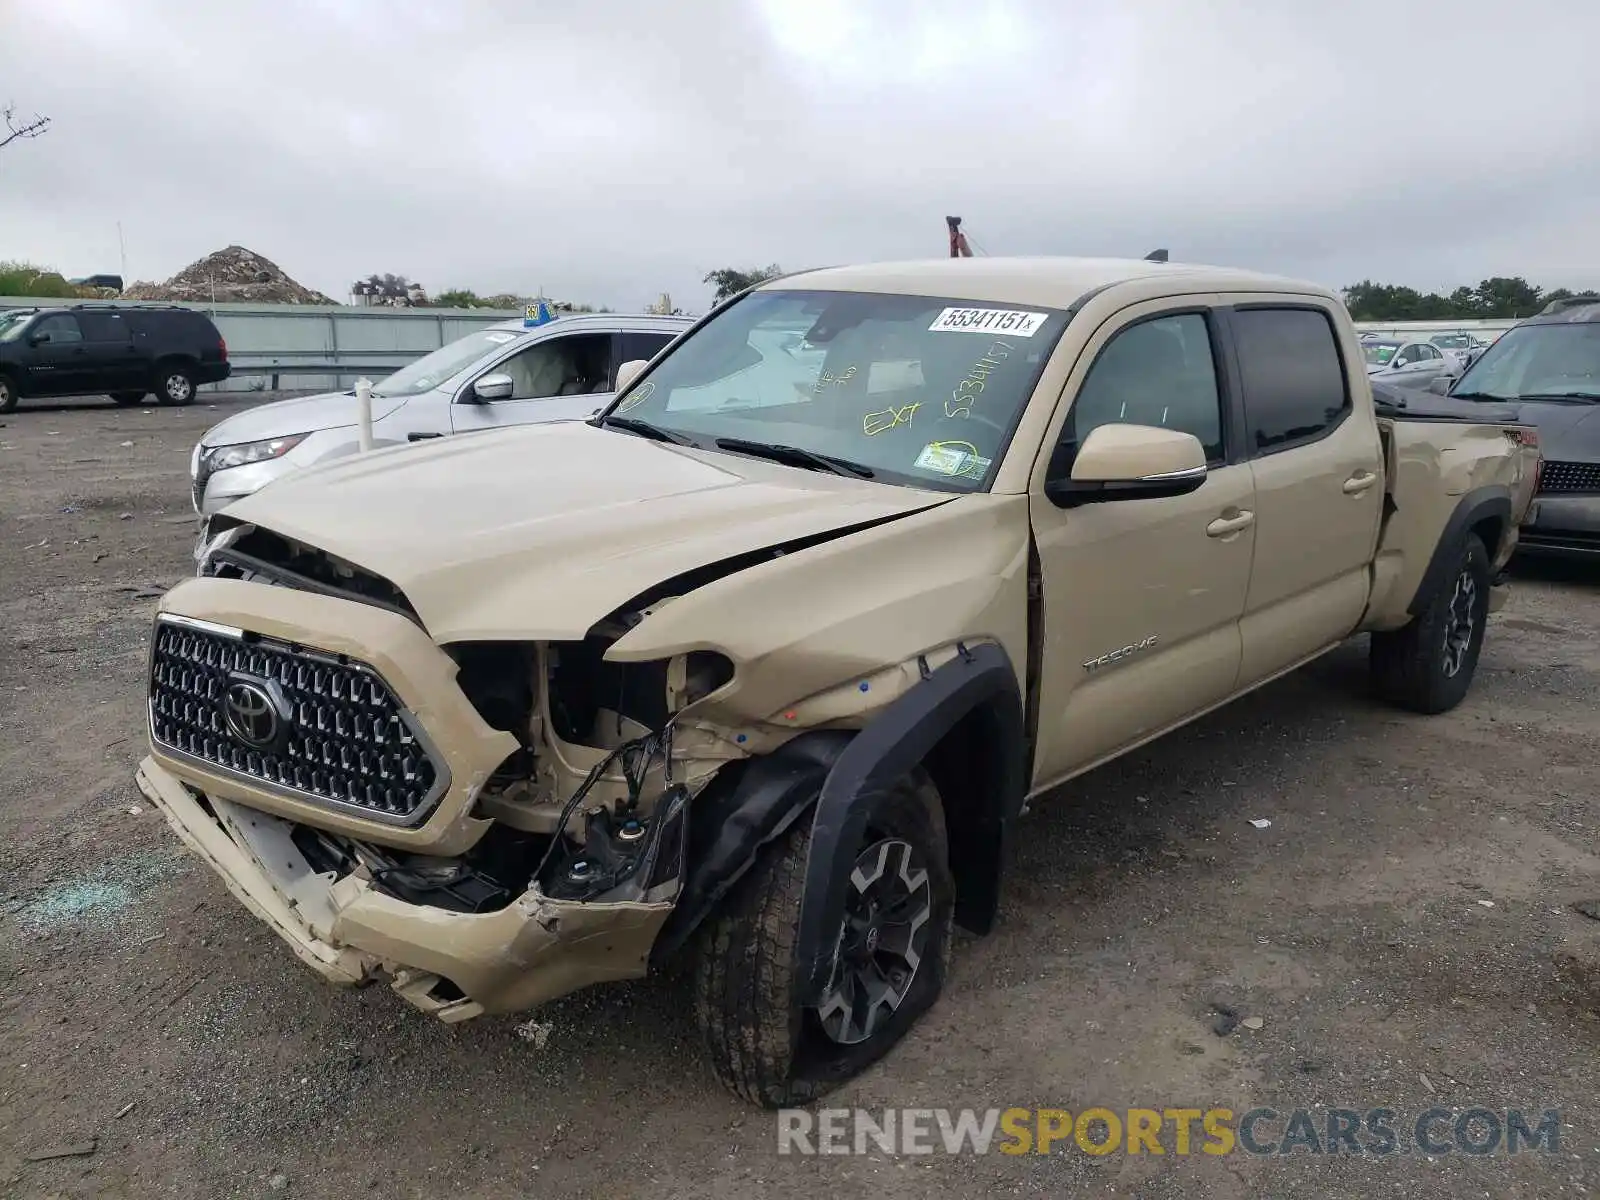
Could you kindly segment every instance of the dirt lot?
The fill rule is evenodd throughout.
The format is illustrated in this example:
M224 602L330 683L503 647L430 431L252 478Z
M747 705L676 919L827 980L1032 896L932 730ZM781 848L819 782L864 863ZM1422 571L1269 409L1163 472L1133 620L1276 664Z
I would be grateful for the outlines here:
M1559 1153L1251 1156L1092 1157L1068 1145L1050 1156L779 1158L775 1122L725 1097L699 1063L679 984L657 979L552 1005L542 1047L497 1018L454 1029L428 1021L382 987L349 994L326 989L188 858L130 781L142 745L142 670L154 595L189 570L188 448L222 408L126 411L84 402L0 417L0 1196L669 1196L984 1195L1536 1197L1600 1193L1600 1013L1555 963L1558 943L1593 924L1569 906L1600 893L1600 570L1525 571L1508 612L1496 619L1470 701L1445 718L1398 716L1367 699L1359 644L1077 784L1026 819L996 936L960 946L946 998L902 1049L834 1101L839 1106L1231 1107L1395 1109L1401 1133L1426 1108L1562 1110ZM1219 1035L1213 1003L1259 1019ZM93 1142L93 1152L40 1162L29 1156Z

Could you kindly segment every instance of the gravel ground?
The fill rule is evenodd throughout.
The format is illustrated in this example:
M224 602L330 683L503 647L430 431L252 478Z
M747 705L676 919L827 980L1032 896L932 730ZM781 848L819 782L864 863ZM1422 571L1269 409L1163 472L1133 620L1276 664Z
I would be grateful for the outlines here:
M1557 1153L1175 1155L1087 1155L1069 1143L1052 1155L779 1157L775 1121L724 1096L699 1062L680 983L671 978L594 991L548 1007L542 1046L499 1018L452 1028L428 1021L382 987L351 993L325 988L188 857L131 783L141 744L142 671L155 595L189 571L188 448L205 427L244 399L180 409L120 410L92 401L19 409L0 427L0 1196L738 1196L1071 1194L1164 1197L1572 1197L1600 1192L1600 999L1558 961L1561 946L1597 927L1571 906L1599 894L1600 569L1525 569L1489 637L1474 693L1458 711L1432 720L1390 712L1366 698L1360 642L1070 787L1026 819L995 936L959 945L946 998L896 1053L829 1103L842 1106L1297 1109L1391 1107L1402 1136L1427 1108L1562 1111Z

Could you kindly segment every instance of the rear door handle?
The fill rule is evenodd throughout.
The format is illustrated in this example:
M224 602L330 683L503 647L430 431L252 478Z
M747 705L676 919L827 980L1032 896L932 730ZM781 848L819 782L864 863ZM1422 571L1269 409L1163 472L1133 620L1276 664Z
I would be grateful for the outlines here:
M1377 482L1377 475L1371 472L1361 471L1348 478L1342 485L1343 492L1348 495L1358 495L1366 491Z
M1207 536L1214 538L1221 538L1240 531L1249 527L1254 523L1254 512L1245 510L1232 517L1220 517L1210 522L1206 528Z

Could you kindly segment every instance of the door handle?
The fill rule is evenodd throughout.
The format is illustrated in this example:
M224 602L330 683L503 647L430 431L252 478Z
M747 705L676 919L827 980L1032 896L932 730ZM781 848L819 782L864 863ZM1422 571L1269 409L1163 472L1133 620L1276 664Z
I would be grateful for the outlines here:
M415 432L408 434L407 440L412 443L441 437L442 435L436 432Z
M1206 528L1207 536L1214 538L1224 537L1250 527L1254 521L1254 513L1245 509L1232 517L1219 517L1208 524Z
M1348 478L1342 485L1343 492L1348 495L1358 495L1366 491L1377 482L1377 475L1371 472L1361 471Z

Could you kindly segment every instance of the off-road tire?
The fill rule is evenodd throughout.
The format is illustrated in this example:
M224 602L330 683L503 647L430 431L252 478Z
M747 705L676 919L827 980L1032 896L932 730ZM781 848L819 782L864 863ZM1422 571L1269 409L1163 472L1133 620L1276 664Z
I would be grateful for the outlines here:
M927 944L900 1006L864 1041L844 1045L828 1037L815 1010L804 1009L794 1000L798 967L796 947L811 824L809 812L761 857L697 934L692 964L695 1017L713 1070L721 1083L746 1101L768 1108L803 1105L825 1095L886 1054L937 999L942 990L952 929L953 890L941 800L932 782L918 770L876 802L860 851L888 836L909 843L928 873L932 906Z
M10 377L4 374L0 374L0 413L6 413L16 410L19 398L19 393L17 385Z
M158 404L165 406L186 406L193 402L196 387L192 369L181 363L165 363L157 369L155 392Z
M1440 714L1456 707L1469 691L1479 657L1486 625L1492 580L1490 555L1479 535L1468 533L1435 590L1413 622L1398 630L1372 634L1369 660L1376 690L1386 701L1421 714ZM1460 619L1465 614L1471 623L1458 649L1452 650L1452 637L1462 638ZM1458 665L1453 673L1448 669L1459 654Z
M140 405L148 392L120 392L111 394L111 398L115 404L121 407L131 407Z

